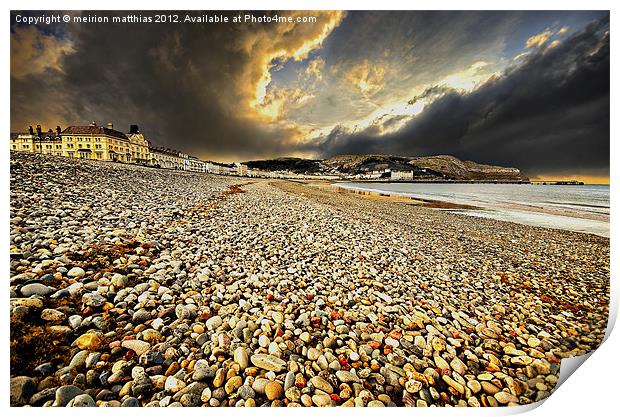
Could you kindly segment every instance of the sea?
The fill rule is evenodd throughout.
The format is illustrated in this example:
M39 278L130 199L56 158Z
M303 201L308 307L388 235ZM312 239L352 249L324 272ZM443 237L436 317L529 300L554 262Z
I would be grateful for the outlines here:
M535 226L567 230L609 237L610 231L610 185L553 185L531 184L484 184L480 183L468 184L442 183L366 183L346 182L333 185L344 188L379 192L386 194L449 202L473 206L477 209L455 210L451 211L470 216L483 217Z

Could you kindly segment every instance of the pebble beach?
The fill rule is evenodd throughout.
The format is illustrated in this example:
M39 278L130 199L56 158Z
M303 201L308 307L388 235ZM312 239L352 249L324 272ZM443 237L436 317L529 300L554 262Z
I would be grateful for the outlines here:
M508 406L534 403L551 395L558 379L561 359L590 353L602 342L608 322L610 263L609 238L461 215L423 205L368 199L299 182L223 176L12 152L10 186L10 401L13 406L291 407L308 406L386 407L393 406Z

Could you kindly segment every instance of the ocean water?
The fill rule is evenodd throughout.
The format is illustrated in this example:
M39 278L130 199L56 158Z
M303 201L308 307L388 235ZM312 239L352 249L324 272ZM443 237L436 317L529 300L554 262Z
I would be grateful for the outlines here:
M452 210L466 215L491 218L525 224L594 234L609 237L610 195L609 185L544 185L522 184L479 184L421 183L362 183L348 182L334 185L343 188L376 191L393 195L399 195L471 205L480 208L473 210Z

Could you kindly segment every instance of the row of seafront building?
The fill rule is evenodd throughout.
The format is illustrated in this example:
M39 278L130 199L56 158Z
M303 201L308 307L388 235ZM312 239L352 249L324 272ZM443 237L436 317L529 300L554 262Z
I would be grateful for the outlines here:
M414 171L393 171L388 169L343 177L339 175L331 175L324 173L313 175L295 173L287 171L267 171L252 169L241 163L225 164L204 161L196 157L180 151L161 147L155 147L140 131L138 125L131 125L128 133L115 130L112 122L102 127L93 122L86 126L70 126L62 130L59 126L44 133L38 124L35 131L30 125L28 133L11 133L10 150L76 158L139 164L147 166L188 171L201 172L223 175L235 175L249 177L274 178L305 180L313 179L332 180L337 179L411 181L414 177Z
M225 165L203 160L180 151L161 147L155 147L140 131L138 125L131 125L128 134L115 130L111 122L102 127L93 122L87 126L70 126L62 130L58 125L55 130L50 129L46 132L42 131L41 126L37 125L36 130L30 126L28 133L11 133L10 150L76 158L139 164L148 166L189 171L204 172L226 175L249 175L247 166L240 164Z

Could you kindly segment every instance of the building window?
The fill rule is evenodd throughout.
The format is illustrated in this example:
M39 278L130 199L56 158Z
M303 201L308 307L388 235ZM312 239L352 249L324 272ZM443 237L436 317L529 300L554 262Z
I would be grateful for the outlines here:
M12 146L15 151L17 149L17 145L14 145Z

